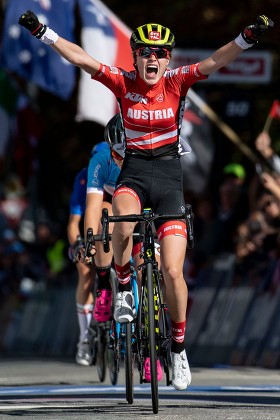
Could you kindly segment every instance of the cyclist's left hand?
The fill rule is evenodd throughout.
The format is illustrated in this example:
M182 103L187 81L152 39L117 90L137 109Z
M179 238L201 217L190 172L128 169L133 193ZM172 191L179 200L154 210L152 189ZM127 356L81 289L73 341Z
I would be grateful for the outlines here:
M79 262L79 261L81 257L82 242L81 239L78 239L74 244L69 246L68 251L68 255L70 260L75 263Z

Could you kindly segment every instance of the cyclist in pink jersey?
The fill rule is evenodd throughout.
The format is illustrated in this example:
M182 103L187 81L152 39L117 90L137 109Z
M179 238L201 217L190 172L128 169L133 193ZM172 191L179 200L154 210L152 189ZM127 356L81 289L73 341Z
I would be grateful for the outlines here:
M132 34L130 40L134 61L135 70L128 72L120 68L107 66L90 56L80 47L60 37L46 25L41 24L31 11L26 11L18 22L43 42L51 45L53 49L67 60L90 74L92 78L107 86L115 95L118 101L125 131L126 143L126 153L113 199L113 214L118 215L132 213L140 213L143 207L150 206L156 213L178 213L184 208L183 179L178 150L179 137L184 108L185 97L189 88L195 83L204 79L239 56L243 50L252 47L265 30L273 26L273 22L265 16L259 16L254 24L246 27L237 37L216 51L208 58L198 63L168 70L172 50L175 45L174 36L169 29L158 24L146 24L137 28ZM165 283L167 302L171 320L172 332L171 354L172 368L172 385L179 390L186 389L192 380L185 348L186 309L188 295L186 283L183 277L183 264L185 257L187 241L186 225L183 221L156 224L161 247L161 267ZM133 223L117 223L114 227L112 240L115 264L119 282L114 317L118 322L130 322L136 314L129 285L130 271L129 263L132 246Z

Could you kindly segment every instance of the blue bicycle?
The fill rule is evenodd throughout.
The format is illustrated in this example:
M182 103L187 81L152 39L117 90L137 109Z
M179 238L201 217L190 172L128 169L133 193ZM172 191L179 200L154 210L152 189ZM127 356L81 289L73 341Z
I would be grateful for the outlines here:
M93 365L97 366L97 371L100 382L105 382L107 367L109 368L109 373L112 386L117 384L121 361L124 360L126 376L126 398L129 404L133 403L133 369L135 353L132 347L135 340L133 337L135 330L135 324L129 324L125 325L117 322L113 318L109 321L105 322L99 322L93 321L91 328L93 343ZM93 231L90 227L87 232L85 251L85 255L91 256L90 251L94 242L103 240L104 234L100 235L93 235ZM138 311L138 305L139 301L138 292L137 278L135 270L133 266L133 262L131 259L131 285L134 297L136 311ZM117 280L115 270L111 268L110 281L113 293L112 309L113 308L116 294ZM107 252L109 248L104 246L104 251ZM107 238L111 239L110 234Z
M134 336L135 330L135 323L121 324L113 319L111 323L110 335L108 353L109 370L111 382L114 386L116 384L122 360L124 360L126 389L126 399L129 404L133 403L134 394L133 389L133 369L135 354L134 346L135 342ZM137 278L135 270L131 264L131 286L134 297L135 307L137 313L139 302ZM117 279L113 291L113 295L116 296L116 291Z

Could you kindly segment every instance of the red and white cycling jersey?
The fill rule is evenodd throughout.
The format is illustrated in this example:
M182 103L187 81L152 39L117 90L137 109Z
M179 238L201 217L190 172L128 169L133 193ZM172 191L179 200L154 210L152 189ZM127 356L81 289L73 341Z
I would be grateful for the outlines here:
M111 67L101 64L98 72L91 78L100 82L110 89L115 95L119 104L120 110L123 120L125 130L126 142L126 150L135 155L162 156L169 155L178 155L178 149L179 134L183 117L185 104L185 98L188 90L196 81L207 79L207 76L201 74L198 69L199 63L191 65L182 66L172 70L167 70L158 83L152 86L147 85L139 76L138 72L134 71L128 72L116 67Z

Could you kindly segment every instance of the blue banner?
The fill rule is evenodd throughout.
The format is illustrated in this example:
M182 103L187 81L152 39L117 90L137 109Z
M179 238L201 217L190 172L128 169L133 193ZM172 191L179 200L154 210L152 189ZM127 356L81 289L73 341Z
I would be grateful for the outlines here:
M27 10L32 10L39 18L42 23L46 24L61 36L71 41L74 41L74 14L75 0L9 0L6 7L5 14L2 37L2 44L0 60L0 65L5 69L16 74L24 79L37 85L41 88L65 100L71 96L75 83L76 68L58 55L51 47L44 44L29 33L30 32L18 24L19 17Z

